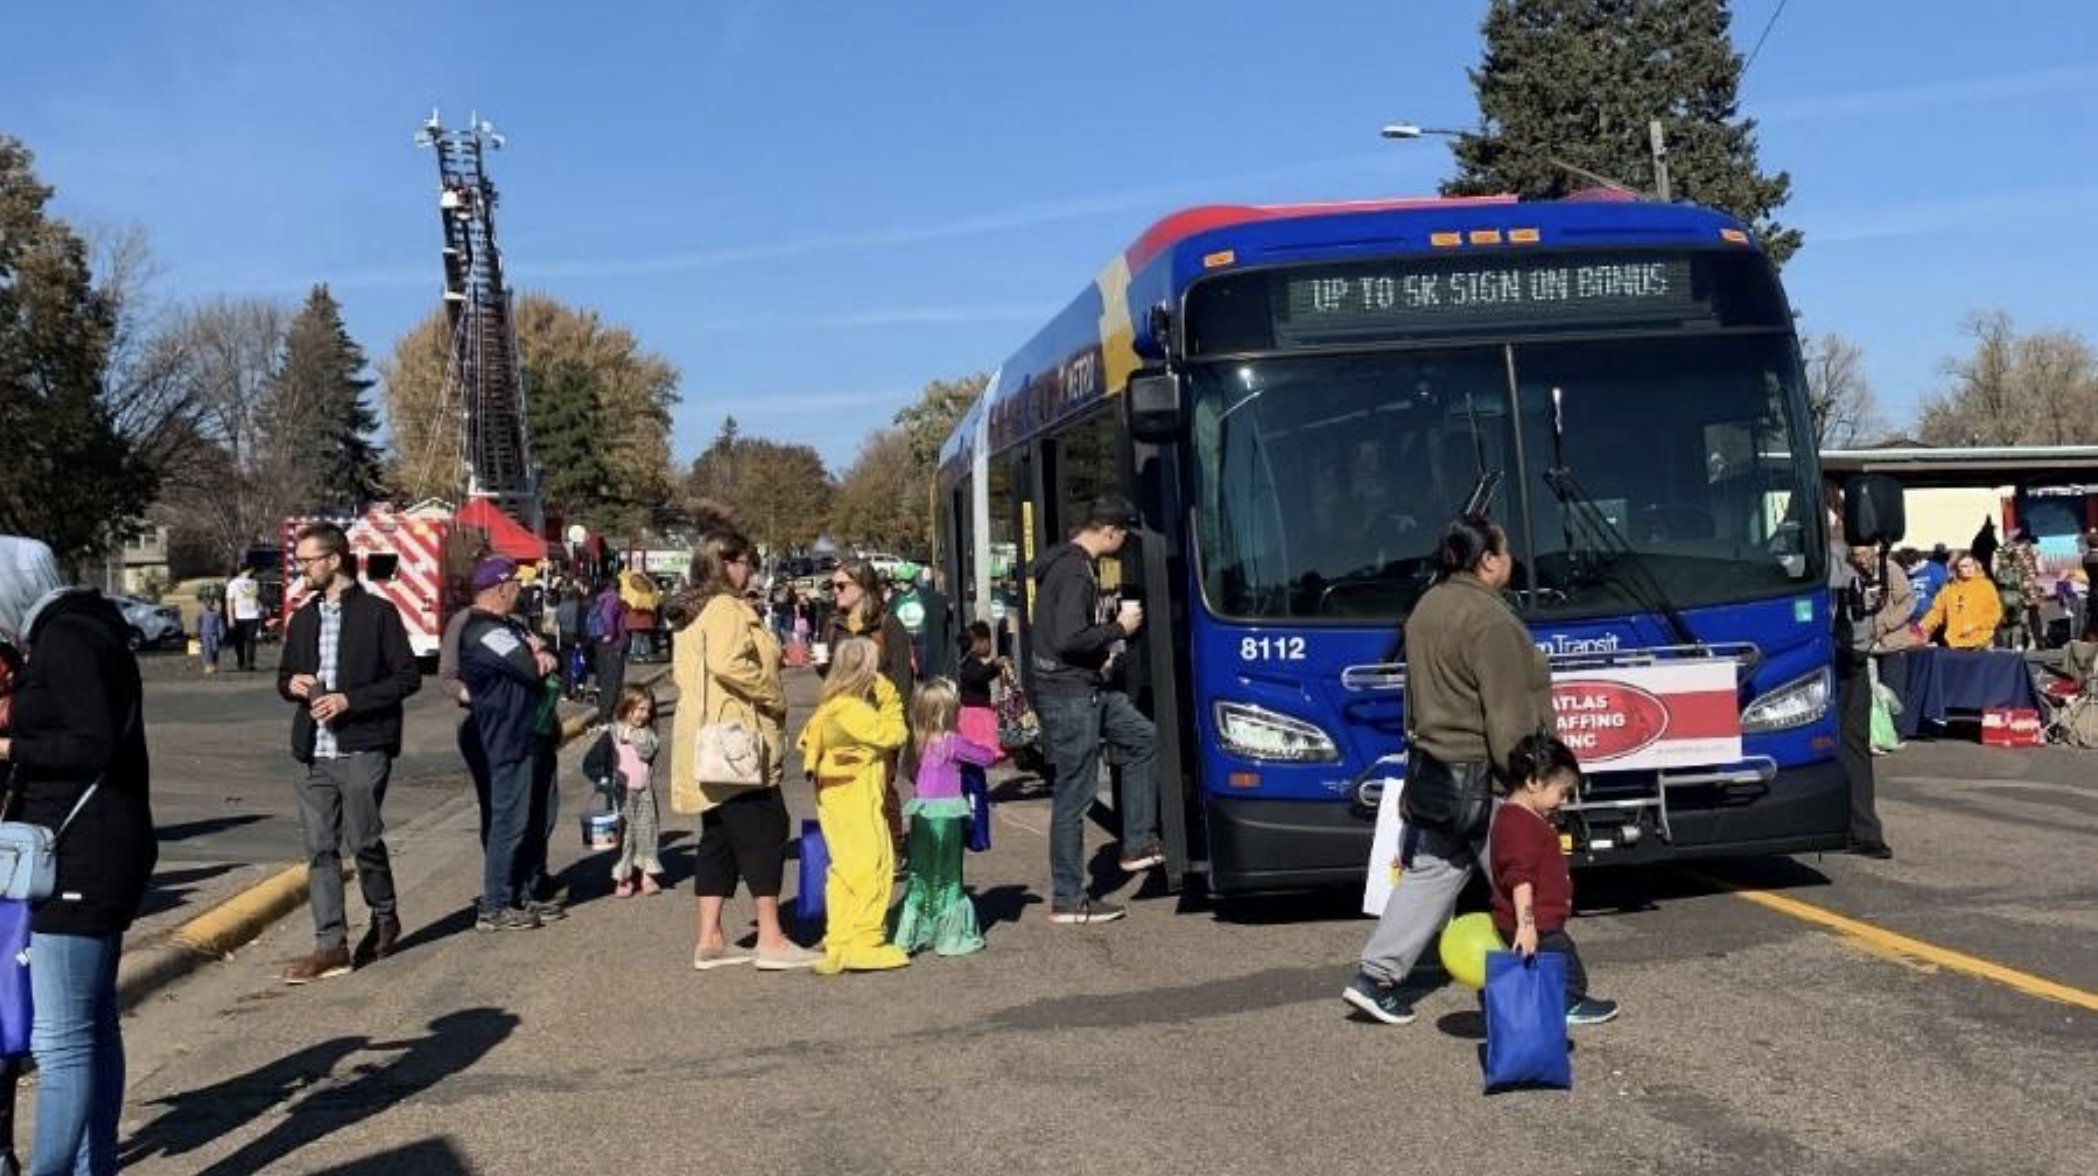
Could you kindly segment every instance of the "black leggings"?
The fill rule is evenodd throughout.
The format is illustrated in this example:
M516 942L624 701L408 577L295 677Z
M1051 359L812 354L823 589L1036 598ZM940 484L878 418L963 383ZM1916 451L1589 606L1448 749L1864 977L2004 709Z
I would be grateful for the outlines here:
M790 820L778 787L764 787L744 791L702 815L700 837L695 853L694 891L699 897L732 897L740 878L755 898L778 898L783 886L786 843L790 832Z
M1539 934L1538 950L1563 953L1566 960L1566 1003L1569 1010L1588 996L1588 980L1586 972L1575 944L1563 929Z

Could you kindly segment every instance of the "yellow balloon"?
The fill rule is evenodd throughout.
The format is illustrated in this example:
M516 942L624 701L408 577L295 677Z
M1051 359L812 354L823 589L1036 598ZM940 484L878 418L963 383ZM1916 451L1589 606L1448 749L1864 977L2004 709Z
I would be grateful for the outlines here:
M1439 940L1439 957L1446 972L1457 982L1475 990L1484 989L1487 956L1488 952L1506 950L1488 913L1476 912L1453 919L1445 928Z

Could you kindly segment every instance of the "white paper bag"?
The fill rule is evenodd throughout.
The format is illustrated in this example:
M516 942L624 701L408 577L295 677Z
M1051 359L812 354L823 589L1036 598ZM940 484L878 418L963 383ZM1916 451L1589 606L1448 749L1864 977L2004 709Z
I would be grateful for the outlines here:
M1403 763L1390 765L1390 774L1384 778L1382 795L1379 804L1372 848L1368 863L1362 909L1364 914L1374 917L1382 915L1400 875L1398 862L1403 832L1400 799L1404 784Z

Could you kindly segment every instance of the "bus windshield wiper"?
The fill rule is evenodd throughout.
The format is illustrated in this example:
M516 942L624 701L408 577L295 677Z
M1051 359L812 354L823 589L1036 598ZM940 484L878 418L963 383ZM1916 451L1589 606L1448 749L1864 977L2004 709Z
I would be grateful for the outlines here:
M1587 530L1595 547L1594 571L1599 579L1616 585L1642 610L1659 617L1677 645L1689 649L1705 649L1704 643L1697 638L1644 561L1577 480L1563 456L1562 388L1552 387L1553 465L1542 477L1560 505L1571 582L1579 572L1583 560L1573 538L1577 528Z

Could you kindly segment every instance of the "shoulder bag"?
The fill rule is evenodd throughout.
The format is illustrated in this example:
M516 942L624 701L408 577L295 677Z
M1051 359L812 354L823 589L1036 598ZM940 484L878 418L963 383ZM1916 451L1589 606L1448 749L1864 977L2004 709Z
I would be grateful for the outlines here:
M689 785L702 786L757 787L766 785L768 747L760 731L738 719L707 723L712 674L707 664L705 639L703 628L699 656L701 676L699 704L702 721L694 748L694 773ZM681 811L697 811L704 806L691 804L698 798L687 793L684 804L673 804Z
M57 849L67 830L99 788L104 778L99 776L84 791L56 830L28 822L0 821L0 899L35 902L48 898L56 889ZM119 749L133 728L137 711L130 712L117 740ZM0 813L12 806L16 791L10 787L4 804L0 804ZM10 782L15 775L16 765L10 765Z

